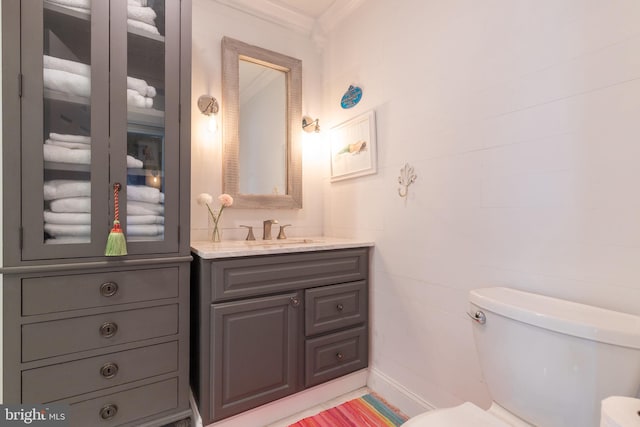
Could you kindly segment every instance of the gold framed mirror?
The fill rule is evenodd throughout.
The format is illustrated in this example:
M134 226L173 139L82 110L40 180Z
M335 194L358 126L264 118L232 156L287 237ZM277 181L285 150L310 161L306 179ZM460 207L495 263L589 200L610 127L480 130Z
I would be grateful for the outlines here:
M298 209L302 207L302 178L301 121L302 64L300 60L224 36L222 40L222 76L223 164L223 192L232 195L235 208Z

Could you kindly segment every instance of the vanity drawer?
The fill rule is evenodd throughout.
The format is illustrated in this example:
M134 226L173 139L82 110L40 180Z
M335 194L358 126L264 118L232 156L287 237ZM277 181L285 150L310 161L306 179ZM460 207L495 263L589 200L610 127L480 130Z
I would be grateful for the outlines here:
M25 316L112 305L168 298L174 298L178 296L179 271L175 268L169 268L147 269L83 274L51 276L22 279L22 314Z
M93 399L71 404L69 419L72 427L101 426L116 426L177 408L178 404L178 381L176 377L171 379Z
M259 256L217 260L211 263L211 292L213 302L306 288L348 282L367 279L368 270L368 248L351 249L277 255Z
M305 344L305 386L312 386L368 366L367 328L363 326L340 332L307 340Z
M309 289L305 290L305 332L307 336L355 325L367 321L367 288L366 281L355 282Z
M25 362L59 355L100 348L162 336L176 334L178 327L178 305L167 305L163 306L116 312L37 323L22 325L22 360Z
M28 370L22 372L22 402L39 402L46 403L146 378L178 370L178 343L175 341L167 343L120 352L39 368Z

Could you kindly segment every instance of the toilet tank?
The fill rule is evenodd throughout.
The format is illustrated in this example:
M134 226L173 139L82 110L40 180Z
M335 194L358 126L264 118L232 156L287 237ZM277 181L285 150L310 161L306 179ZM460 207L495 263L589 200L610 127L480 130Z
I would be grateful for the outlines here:
M473 290L469 294L471 315L479 311L484 314L485 322L473 321L473 333L484 377L494 402L531 424L546 427L598 427L601 399L614 395L636 397L640 389L640 317L513 289L496 287Z

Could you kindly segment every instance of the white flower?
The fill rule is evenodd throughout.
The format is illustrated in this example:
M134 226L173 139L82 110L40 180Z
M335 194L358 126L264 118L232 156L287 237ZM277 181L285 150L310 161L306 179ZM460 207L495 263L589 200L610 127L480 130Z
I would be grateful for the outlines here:
M197 198L197 202L200 206L204 206L212 204L213 198L210 194L206 193L200 193Z

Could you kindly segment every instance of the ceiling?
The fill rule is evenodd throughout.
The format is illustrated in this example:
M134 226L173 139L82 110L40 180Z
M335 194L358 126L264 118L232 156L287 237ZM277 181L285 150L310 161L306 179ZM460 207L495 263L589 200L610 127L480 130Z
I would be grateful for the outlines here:
M321 38L345 18L355 9L366 0L216 0L218 2L301 33L309 35L315 38Z

